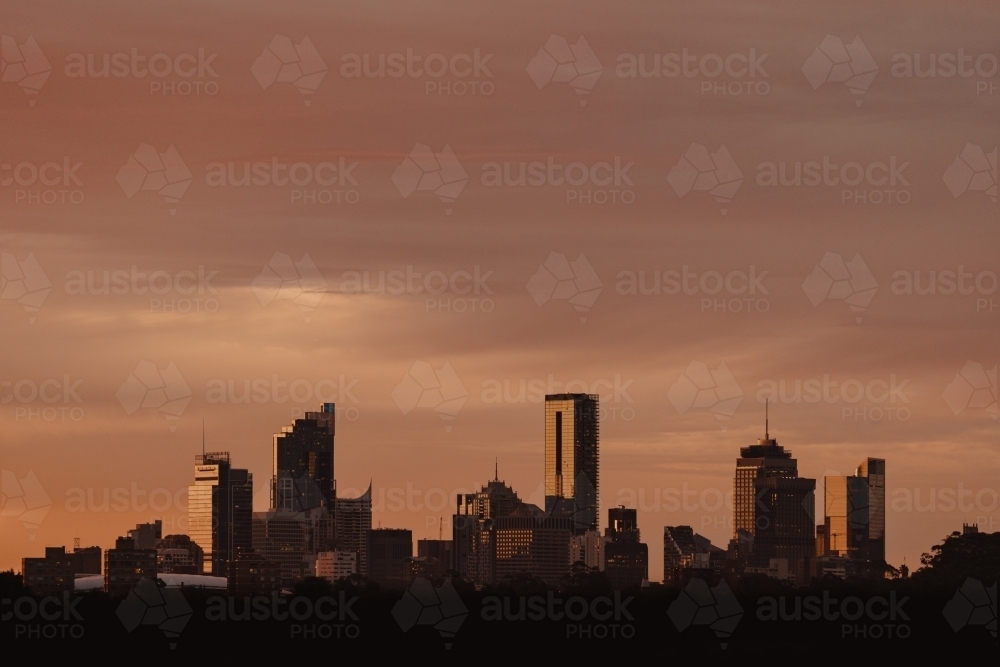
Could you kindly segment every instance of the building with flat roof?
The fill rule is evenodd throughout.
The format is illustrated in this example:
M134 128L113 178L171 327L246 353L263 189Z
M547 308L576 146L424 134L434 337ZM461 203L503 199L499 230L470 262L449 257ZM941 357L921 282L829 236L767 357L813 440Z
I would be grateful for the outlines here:
M45 547L45 557L30 557L22 559L22 580L24 585L37 595L52 595L73 591L75 574L73 561L71 555L66 553L65 547Z
M141 578L155 579L157 575L156 558L156 551L152 549L137 549L133 540L127 537L119 537L116 541L115 549L109 549L105 552L104 575L104 591L112 597L123 597L127 595Z
M386 588L405 588L408 583L405 561L413 556L412 532L408 529L376 528L366 532L367 570L366 576Z
M581 534L588 530L598 530L599 492L599 399L597 395L579 394L554 394L545 396L544 462L545 510L549 515L572 518L574 522L574 533Z

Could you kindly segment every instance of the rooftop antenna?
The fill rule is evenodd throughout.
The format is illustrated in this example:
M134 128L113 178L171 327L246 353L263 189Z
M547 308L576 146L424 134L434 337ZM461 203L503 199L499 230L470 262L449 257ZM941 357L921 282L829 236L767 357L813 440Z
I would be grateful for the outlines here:
M202 455L204 459L205 453L205 420L203 416L202 443Z
M439 540L440 542L443 538L443 517L439 515Z
M769 440L769 426L768 403L768 398L765 401L765 440Z
M498 476L498 457L496 457L495 460L495 480L493 481L499 481Z

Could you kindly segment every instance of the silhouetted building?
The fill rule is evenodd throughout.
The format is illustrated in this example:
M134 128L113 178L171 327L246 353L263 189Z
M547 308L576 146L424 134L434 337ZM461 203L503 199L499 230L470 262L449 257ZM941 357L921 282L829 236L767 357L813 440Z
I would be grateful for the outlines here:
M643 581L648 579L648 546L641 542L636 510L620 506L608 510L608 522L602 546L602 568L615 590L621 590L642 585Z
M276 510L254 513L252 521L253 549L267 559L280 564L282 585L290 586L298 579L315 574L316 560L319 554L333 550L334 540L334 519L324 506L301 512Z
M453 540L440 540L427 539L417 541L417 556L425 558L434 558L438 560L445 571L453 569Z
M709 582L716 582L721 579L726 552L712 544L709 539L695 533L691 526L665 526L663 540L664 566L664 584L669 586L684 587L690 579L697 577Z
M867 479L869 490L868 510L869 509L867 542L865 550L865 559L874 562L885 562L885 554L886 510L885 481L885 459L867 458L859 465L856 475Z
M557 586L565 574L569 571L572 541L576 524L572 517L548 515L536 506L522 502L511 488L498 479L493 479L476 494L459 494L453 524L453 551L456 569L462 578L478 585L492 585L527 572Z
M367 545L366 550L368 559L366 576L386 588L404 588L408 583L406 570L404 566L405 560L413 556L412 531L405 529L377 528L366 532Z
M327 579L331 583L358 573L357 564L357 553L353 551L339 551L338 550L319 553L316 562L316 576Z
M203 574L204 556L203 549L187 535L169 535L156 541L153 548L156 552L158 573L186 574L199 575Z
M599 402L598 395L576 394L555 394L545 396L545 445L544 460L545 510L550 516L573 518L574 532L580 534L588 530L598 530Z
M741 456L737 461L734 485L734 539L738 539L740 530L753 538L748 566L756 568L770 568L772 559L785 559L800 584L808 577L808 562L816 552L815 535L814 506L815 479L798 478L797 461L768 434L766 429L765 437L758 439L757 444L741 449Z
M135 528L128 531L126 536L132 539L137 549L154 549L156 543L162 536L162 520L156 520L151 523L137 524Z
M366 572L367 559L366 554L366 532L372 528L372 518L371 483L366 492L356 498L337 498L335 512L335 543L337 551L348 551L356 553L357 572L362 574Z
M216 452L196 456L195 483L189 487L189 535L202 548L204 561L203 568L204 573L222 577L226 570L226 562L236 557L240 550L250 550L252 546L252 521L253 483L252 474L245 469L231 468L229 452Z
M274 435L273 442L271 493L271 508L283 511L300 512L324 506L333 514L336 492L334 465L335 408L334 403L324 403L321 412L306 412L304 418L296 419L291 427L283 427L282 433Z
M836 556L857 559L865 559L867 551L869 524L869 491L867 478L855 476L826 476L824 480L825 493L824 556Z
M136 549L133 539L126 537L119 537L116 541L115 549L109 549L105 552L104 575L104 591L113 597L125 597L142 577L153 579L157 577L156 557L155 549Z
M580 561L589 567L604 571L604 545L609 539L596 530L588 530L581 534L577 534L572 537L570 563L574 564Z
M45 557L31 557L22 559L22 583L37 595L51 595L74 591L74 566L71 555L66 553L65 547L45 547Z
M240 551L237 558L227 561L227 583L228 593L234 597L259 596L272 596L281 592L281 567L279 563L268 560L261 555L251 551Z
M103 551L100 546L83 547L74 547L74 550L68 554L75 575L100 575L101 571L103 556Z

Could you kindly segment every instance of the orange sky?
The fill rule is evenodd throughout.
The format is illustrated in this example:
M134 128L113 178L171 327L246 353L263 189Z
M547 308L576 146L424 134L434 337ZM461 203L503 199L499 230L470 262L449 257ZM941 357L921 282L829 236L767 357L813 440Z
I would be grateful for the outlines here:
M205 419L209 450L227 450L255 475L258 509L266 508L272 434L318 402L316 390L339 403L336 474L342 495L374 483L377 524L412 528L415 538L436 537L459 492L476 489L498 468L523 499L541 501L543 408L528 397L569 388L602 393L600 502L637 504L653 580L662 577L662 526L688 523L723 547L731 535L730 491L737 450L763 434L764 388L784 381L786 398L771 404L771 433L797 457L801 475L848 474L867 455L888 460L888 561L909 563L965 520L998 529L996 385L998 219L995 198L998 99L996 16L986 5L915 3L692 3L673 9L654 3L426 3L380 8L369 3L157 3L155 8L110 2L77 6L40 2L5 8L0 159L0 250L5 253L0 364L0 460L8 504L32 471L45 493L25 492L25 506L51 507L36 526L12 503L0 518L0 569L74 539L107 547L131 525L161 515L172 533L184 530L184 498ZM469 397L449 420L393 391L418 361L455 371L447 390ZM178 372L176 421L154 406L131 410L121 387L142 361ZM314 297L295 301L269 284L264 267L282 252L313 278ZM857 313L813 271L823 263L833 273L860 257L854 291L878 290ZM837 165L819 185L767 185L768 169L824 161ZM143 144L184 162L161 183L124 167ZM717 372L742 400L718 405L708 392L693 400L682 375ZM417 144L454 152L437 184L406 160ZM351 78L350 62L405 59L411 53L409 75ZM273 181L289 171L302 184L219 185L231 162L238 180L249 162ZM576 264L578 284L555 284L540 267L553 252ZM516 176L521 163L539 162L540 185L492 185L497 168ZM278 34L298 46L299 75L264 52ZM256 382L258 403L221 402L212 389ZM795 384L828 379L828 393L817 402L792 397ZM106 77L78 76L80 62L100 68L105 56L122 66ZM906 294L907 276L927 286L931 271L941 279L934 294ZM390 276L384 293L358 294L351 280L366 273L369 287ZM936 77L903 76L916 53L923 71L934 53ZM698 182L695 143L717 157ZM582 313L564 297L596 289L602 290ZM132 50L159 71L141 78L131 73ZM100 293L104 272L123 271L119 292ZM689 293L667 294L673 275L687 270ZM639 275L650 290L660 273L660 294L628 294ZM965 289L947 293L947 272L966 273ZM630 58L641 56L647 76L627 77ZM578 51L557 71L560 41ZM946 76L961 51L968 76ZM856 186L833 181L858 171L868 171ZM840 46L854 51L853 60L835 69ZM739 187L710 192L712 175ZM753 294L739 291L751 270L758 279ZM444 278L453 285L427 300ZM845 66L857 80L836 79Z

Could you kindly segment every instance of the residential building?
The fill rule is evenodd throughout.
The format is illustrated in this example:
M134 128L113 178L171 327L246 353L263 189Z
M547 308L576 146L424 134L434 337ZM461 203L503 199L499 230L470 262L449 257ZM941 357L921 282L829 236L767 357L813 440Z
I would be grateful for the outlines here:
M334 550L318 554L316 562L316 576L327 579L331 583L351 576L358 573L357 562L357 553L353 551L344 551Z
M45 547L45 557L30 557L22 559L22 583L36 595L52 595L74 591L74 566L72 555L66 553L65 547Z
M116 541L115 549L109 549L105 552L104 575L104 591L113 597L123 597L127 595L141 578L157 578L156 553L154 549L137 549L132 538L125 537L119 537Z
M574 533L581 534L589 530L598 530L599 466L599 399L597 395L577 394L554 394L545 396L544 473L545 512L551 516L572 518L574 523Z
M404 588L408 584L404 561L413 556L412 532L406 529L377 528L366 532L366 550L368 559L366 576L385 588Z
M196 456L195 483L189 487L189 533L191 538L203 551L203 570L205 574L224 576L227 561L235 558L240 550L250 550L252 546L252 521L253 483L252 474L245 469L232 468L229 452L214 452Z

